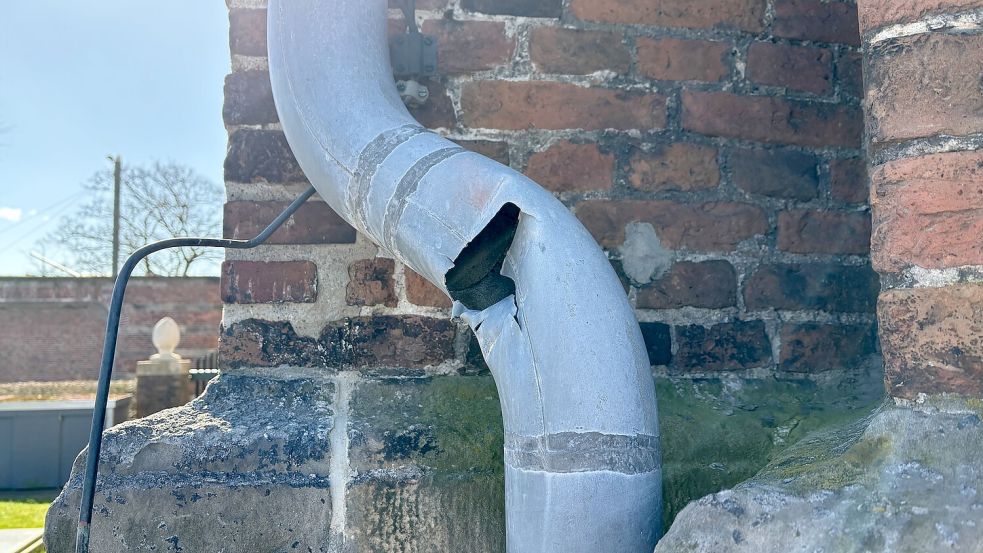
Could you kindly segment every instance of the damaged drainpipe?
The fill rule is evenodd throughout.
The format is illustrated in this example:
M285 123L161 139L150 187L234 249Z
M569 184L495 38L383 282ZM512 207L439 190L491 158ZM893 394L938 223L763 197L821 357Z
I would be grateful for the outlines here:
M301 166L322 197L349 223L456 300L453 313L473 328L500 392L505 432L507 548L508 552L651 553L658 537L661 505L661 473L655 390L641 333L624 291L605 254L568 209L537 184L518 173L424 129L409 115L395 88L386 37L387 0L269 0L269 69L281 125Z

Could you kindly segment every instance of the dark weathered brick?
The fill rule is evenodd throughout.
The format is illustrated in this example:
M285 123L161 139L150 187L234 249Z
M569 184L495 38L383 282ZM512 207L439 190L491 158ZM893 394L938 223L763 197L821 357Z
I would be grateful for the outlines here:
M830 175L830 187L831 197L839 201L855 204L866 204L868 200L868 193L869 187L867 179L866 166L863 158L834 159L829 163Z
M859 148L863 129L863 118L859 108L855 106L782 99L764 96L742 96L727 92L684 91L682 98L682 123L685 130L716 136L743 138L763 142L792 144L806 146L836 146L850 148Z
M273 367L285 365L291 366L327 368L331 367L329 360L320 347L316 338L298 336L290 323L285 321L272 322L253 319L249 319L223 327L219 350L219 359L223 370L245 367Z
M434 36L437 40L438 54L438 70L442 73L458 73L488 70L505 64L511 57L515 48L515 41L505 36L505 24L501 22L483 21L461 21L445 18L424 21L421 31L425 34Z
M856 4L835 0L831 1L813 0L777 0L775 6L775 15L773 25L773 33L777 36L781 37L856 45L860 44L858 16Z
M225 261L222 266L222 296L225 303L251 304L260 303L313 303L317 297L317 266L309 261L264 262L252 261Z
M976 398L983 397L983 284L964 284L939 288L898 289L886 291L879 300L878 314L888 393L895 397L914 398L920 393L934 394L947 392Z
M983 151L936 154L892 161L872 169L871 188L873 212L872 261L878 271L897 272L910 265L936 269L983 264L983 182Z
M968 35L937 33L929 33L895 40L882 47L872 47L870 54L865 57L866 103L868 139L873 143L887 143L941 134L962 135L980 132L983 128L983 105L981 101L980 76L983 72L983 35Z
M733 47L730 42L715 41L689 40L669 37L658 39L639 37L637 41L638 69L643 75L660 80L717 82L730 74L731 60L733 56Z
M823 324L811 323L787 323L782 325L780 365L781 370L798 373L813 373L834 370L851 370L865 367L876 361L877 353L876 327L872 324Z
M318 338L298 336L289 322L274 322L251 319L233 324L223 330L220 355L225 368L290 366L335 369L343 368L374 369L418 369L453 359L456 327L450 320L410 315L402 316L382 315L349 318L328 323Z
M229 150L224 164L225 180L229 182L254 183L266 182L276 184L306 182L306 177L296 161L283 133L279 131L241 129L232 133L229 139Z
M404 272L405 276L405 286L407 299L415 305L436 307L448 309L451 307L451 300L442 291L418 274L407 267Z
M631 200L621 201L591 200L579 204L575 213L603 247L616 248L624 242L626 224L635 221L651 223L665 248L703 251L731 251L742 241L768 231L767 219L761 208L750 204L734 203L681 204L667 201L643 201Z
M365 367L420 368L455 359L454 343L456 325L451 320L410 315L400 316L376 316L358 317L330 323L322 330L320 342L327 351L329 356L343 366Z
M692 372L704 372L748 369L770 365L772 361L771 345L763 322L755 320L716 324L710 327L699 325L676 326L677 346L676 363L680 369Z
M840 82L840 86L843 93L854 98L863 98L864 94L863 75L862 67L863 67L862 55L858 52L852 51L842 51L837 64L837 76Z
M232 73L226 77L224 90L225 98L223 109L223 118L226 125L258 125L278 122L278 117L273 99L272 89L268 72L257 70Z
M395 290L395 281L394 277L395 265L394 260L383 258L356 260L349 265L349 281L346 287L346 301L349 305L364 306L384 305L388 307L397 307L398 301Z
M531 17L559 18L562 13L562 0L462 0L462 8L467 11L478 12L495 15L507 15Z
M874 311L879 287L879 276L868 266L849 266L821 263L794 265L764 265L748 277L744 285L744 299L748 310L780 309L785 310L818 310L830 312L857 312L870 313Z
M671 329L669 325L663 323L651 322L641 322L640 326L651 366L652 365L667 365L672 361L671 344Z
M256 56L267 57L267 9L233 9L229 11L230 27L230 50L233 55Z
M530 57L537 70L548 73L583 75L603 70L625 73L629 69L630 57L620 33L604 31L590 31L550 27L539 27L532 30L530 46Z
M302 206L267 240L267 244L310 244L333 243L355 243L356 231L324 202L309 201ZM225 204L223 221L224 237L236 239L249 239L257 235L277 216L287 207L288 202L269 202L236 201Z
M763 30L766 5L765 0L703 0L698 2L690 0L663 0L654 2L650 0L571 0L570 9L573 15L583 20L616 23L638 24L665 27L738 29L751 32L757 32Z
M753 82L760 84L779 86L795 90L821 94L827 94L833 91L833 71L831 50L827 48L788 45L763 42L756 42L751 44L748 51L747 76Z
M736 306L737 296L737 278L735 270L727 261L714 260L702 262L681 261L674 264L667 274L638 290L636 304L638 308L667 309L690 307L717 309Z
M575 129L596 130L610 128L623 130L636 129L650 130L664 127L666 119L666 98L659 94L599 88L587 88L565 83L543 82L482 81L466 83L463 88L461 101L464 123L471 127L516 130L531 128L552 129Z
M819 187L817 160L814 156L784 149L772 149L768 150L733 150L729 161L735 185L750 193L785 199L810 200L817 197Z
M796 253L851 254L863 255L869 253L871 228L870 217L867 212L841 212L802 210L780 212L778 222L778 246L780 250Z
M719 184L720 172L716 157L718 151L712 147L686 143L674 143L669 145L659 144L648 150L633 148L629 156L628 182L634 188L650 192L673 191L685 191L714 188Z
M560 141L541 152L533 153L529 160L526 173L529 177L551 191L558 192L578 192L610 189L613 183L614 156L601 152L595 144L575 144L568 141Z

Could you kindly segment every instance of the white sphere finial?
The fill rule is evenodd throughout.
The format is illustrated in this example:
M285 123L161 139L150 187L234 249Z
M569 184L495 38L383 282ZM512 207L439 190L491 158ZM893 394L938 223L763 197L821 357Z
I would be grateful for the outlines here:
M171 317L164 317L155 324L152 334L152 342L159 352L152 358L180 358L174 352L180 341L180 330L178 325Z

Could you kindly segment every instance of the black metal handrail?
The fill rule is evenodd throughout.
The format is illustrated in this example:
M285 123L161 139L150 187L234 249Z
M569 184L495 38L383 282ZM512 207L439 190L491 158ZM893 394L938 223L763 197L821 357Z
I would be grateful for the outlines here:
M190 246L203 247L217 247L235 249L250 249L261 245L311 197L317 192L312 185L288 206L278 217L257 236L249 240L206 238L172 238L141 247L128 258L122 267L115 283L109 312L98 385L89 440L76 540L76 553L88 553L99 456L102 443L102 435L113 367L121 313L126 286L133 270L139 262L152 253L169 248Z

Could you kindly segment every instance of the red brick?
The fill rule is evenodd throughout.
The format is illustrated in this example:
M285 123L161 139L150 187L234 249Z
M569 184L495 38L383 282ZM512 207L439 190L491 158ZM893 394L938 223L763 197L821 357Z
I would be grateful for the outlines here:
M258 125L278 122L278 117L274 103L269 75L267 71L256 70L233 73L226 76L224 91L225 99L223 107L223 118L226 125Z
M866 255L869 251L871 227L869 214L862 212L840 212L801 210L779 212L778 225L778 246L780 250L797 253L846 254Z
M901 2L894 0L859 0L859 15L861 28L865 32L884 25L895 23L911 22L932 15L944 13L951 13L983 7L983 1L979 0L908 0Z
M449 309L452 303L450 299L439 289L417 273L406 267L405 273L406 298L412 303L416 305L442 308Z
M631 186L637 189L650 192L673 191L687 191L714 188L719 184L720 176L716 148L686 143L674 143L667 145L656 145L650 152L636 148L630 153L628 179Z
M853 51L843 51L840 55L837 65L837 74L842 92L850 97L862 99L864 95L863 73L862 68L863 64L861 52Z
M779 362L781 370L796 373L815 373L836 370L854 370L878 362L876 331L874 324L843 325L837 324L803 323L787 323L782 325L781 334L781 353Z
M737 321L705 327L700 325L676 326L677 344L676 363L681 369L692 372L700 372L738 370L768 366L772 364L771 346L763 321Z
M228 152L224 166L225 178L226 182L283 184L290 183L306 183L307 179L298 164L282 132L248 129L240 129L230 135Z
M732 251L740 241L768 232L768 223L765 214L759 207L740 203L725 203L683 204L666 201L646 201L632 200L618 201L592 200L581 203L577 208L576 214L603 247L612 248L620 246L625 241L625 225L634 221L651 223L663 245L672 249L687 249L701 251Z
M983 397L983 284L965 284L941 288L891 289L881 295L878 308L881 343L884 357L887 392L894 397L915 398L920 393L951 393L978 398Z
M558 18L562 13L562 0L462 0L462 8L467 11L478 12L495 15L508 15L528 17L535 17Z
M892 142L941 134L964 135L983 131L983 98L980 91L980 76L983 72L983 35L967 35L932 33L892 41L885 49L872 48L867 58L866 74L867 86L866 110L868 117L868 136L872 143Z
M233 55L267 57L267 9L233 9L229 11L230 27L230 50Z
M827 94L832 92L832 54L829 49L823 48L757 42L750 45L748 53L747 76L754 83L786 87L790 89L818 94Z
M569 74L582 75L604 70L624 73L628 71L630 58L621 34L607 31L590 31L549 27L539 27L532 30L530 46L530 57L538 71L545 73Z
M818 310L830 312L852 312L873 313L880 285L878 275L868 266L846 266L838 264L811 263L798 265L763 265L748 277L744 285L745 304L748 310L780 309L785 310Z
M735 270L727 261L718 260L700 262L682 261L675 263L667 274L638 290L636 302L637 307L643 309L675 309L685 307L716 309L736 306L737 292L737 278Z
M883 272L896 272L911 264L934 269L983 264L983 151L938 154L889 162L873 169L871 176L871 197L874 225L872 244L872 259L876 269Z
M429 89L429 96L427 102L421 106L413 106L409 108L410 113L419 122L430 129L443 128L454 129L457 124L457 116L451 99L444 84L438 80L425 78L418 81Z
M356 231L324 202L315 202L309 201L299 208L268 240L267 244L312 244L335 243L355 243ZM224 209L223 230L223 237L237 239L250 239L257 235L287 207L288 202L269 202L235 201L226 204Z
M397 307L398 301L395 291L395 282L394 278L395 264L392 259L376 258L355 261L349 265L349 281L346 287L346 301L349 305L364 306L384 305L388 307Z
M766 5L765 0L703 0L698 2L691 0L571 0L570 9L574 16L581 20L645 25L666 27L739 29L744 31L757 32L763 30Z
M842 202L856 204L866 204L868 200L868 186L865 162L863 158L852 158L848 159L835 159L829 162L831 197Z
M730 74L730 60L733 55L732 45L728 42L707 41L672 38L654 39L640 36L637 40L638 71L645 76L661 80L718 82Z
M507 63L515 50L515 41L505 36L505 24L501 22L481 21L461 21L445 18L435 20L428 20L424 22L421 29L424 34L432 35L437 39L438 53L438 70L443 73L461 73L493 69Z
M510 164L509 144L505 142L478 140L457 140L456 143L469 150L485 156L507 166Z
M682 125L685 130L716 136L743 138L764 142L773 142L809 146L831 146L851 148L859 148L862 134L862 115L859 108L854 106L780 99L762 96L741 96L726 92L683 91Z
M520 130L529 128L598 130L609 128L622 130L635 129L649 130L663 128L666 121L666 97L658 94L598 88L587 88L565 83L537 82L483 81L467 83L463 88L461 102L464 121L469 127Z
M816 198L818 194L818 175L817 160L814 156L783 149L769 150L736 150L732 152L729 162L734 182L738 187L749 193L778 198L807 201Z
M819 0L777 0L775 6L775 15L773 23L773 32L775 36L789 38L856 45L860 44L858 16L857 8L855 4L835 0L826 2Z
M596 144L575 144L568 141L559 141L544 151L531 154L526 171L526 175L549 190L556 192L582 192L592 190L605 190L611 188L613 182L614 156L600 152Z
M7 362L0 364L0 382L75 380L95 379L94 368L99 366L106 321L106 306L112 293L113 281L109 278L15 278L0 278L0 353ZM120 374L132 374L137 361L144 360L155 351L150 340L153 325L164 316L172 316L181 327L182 339L177 352L190 358L217 347L222 308L219 278L197 277L190 278L136 277L130 280L124 305L117 351L116 371Z
M243 261L225 261L222 266L222 296L225 303L251 304L260 303L314 303L317 297L317 266L309 261L267 262Z

